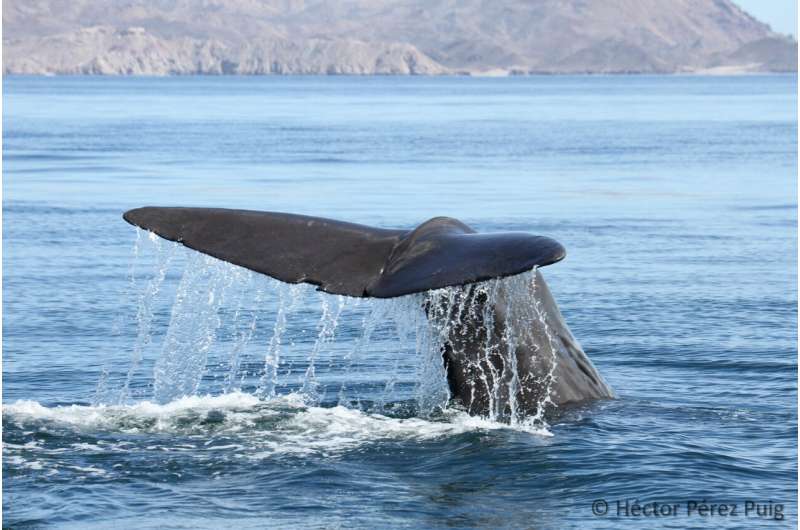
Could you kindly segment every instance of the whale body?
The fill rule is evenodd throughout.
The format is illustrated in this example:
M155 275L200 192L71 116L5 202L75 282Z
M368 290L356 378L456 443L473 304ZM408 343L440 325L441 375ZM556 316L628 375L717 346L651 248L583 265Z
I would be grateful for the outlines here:
M614 397L612 392L569 330L539 269L565 258L565 248L552 238L519 232L479 233L456 219L436 216L412 230L385 229L321 218L283 213L212 208L144 207L128 211L122 216L130 223L198 251L288 283L308 283L327 293L358 297L390 298L421 293L435 293L422 300L428 319L445 331L442 352L451 397L471 414L504 418L542 416L552 407ZM434 294L447 287L459 299L445 304ZM518 281L530 270L529 281ZM487 284L502 277L507 280Z

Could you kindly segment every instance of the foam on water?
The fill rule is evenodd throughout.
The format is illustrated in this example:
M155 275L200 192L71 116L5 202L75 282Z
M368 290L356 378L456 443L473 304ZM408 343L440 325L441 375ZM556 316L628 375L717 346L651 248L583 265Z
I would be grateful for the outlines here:
M435 418L401 418L366 412L341 406L329 407L307 406L303 394L291 394L267 400L246 393L236 392L214 396L187 396L165 404L145 401L130 405L69 405L48 407L31 400L20 400L3 406L3 414L21 428L28 428L37 423L44 423L76 429L112 431L128 433L182 433L230 430L236 431L265 419L284 414L290 419L288 425L301 430L340 432L350 432L355 438L366 437L428 438L477 430L511 429L550 436L546 430L507 424L469 415L457 409L450 409ZM220 427L209 427L216 424Z
M5 463L13 467L49 471L69 471L73 473L114 473L114 468L77 470L73 467L66 469L58 459L61 453L79 451L83 454L137 451L200 452L199 460L210 456L213 451L225 451L230 458L256 460L283 455L311 455L334 456L374 442L423 441L469 433L513 429L543 436L551 435L547 430L531 426L515 426L469 415L462 411L450 410L436 417L392 417L342 406L324 407L306 405L306 396L298 393L267 399L250 394L235 392L214 396L188 396L163 404L145 401L134 404L45 406L35 401L22 400L3 406L4 419L23 431L49 434L47 439L21 444L5 443ZM71 440L71 447L60 447L57 440ZM86 438L91 442L74 442Z

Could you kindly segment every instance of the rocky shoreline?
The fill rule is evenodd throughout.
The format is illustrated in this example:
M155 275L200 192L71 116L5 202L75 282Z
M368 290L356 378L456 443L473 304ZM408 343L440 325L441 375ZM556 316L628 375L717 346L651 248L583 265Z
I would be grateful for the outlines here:
M50 18L60 5L54 0L27 5L20 0L8 0L4 6L3 72L7 74L52 75L133 75L156 76L204 74L213 75L459 75L494 76L542 74L629 74L654 73L721 74L797 71L797 41L777 34L727 0L684 0L667 3L645 0L636 4L645 7L628 14L626 0L607 0L597 5L575 0L557 3L504 0L490 6L469 2L459 10L448 10L445 1L400 0L360 1L349 11L328 6L327 16L320 2L281 3L276 1L246 2L135 1L108 6L96 0L76 0L56 21Z

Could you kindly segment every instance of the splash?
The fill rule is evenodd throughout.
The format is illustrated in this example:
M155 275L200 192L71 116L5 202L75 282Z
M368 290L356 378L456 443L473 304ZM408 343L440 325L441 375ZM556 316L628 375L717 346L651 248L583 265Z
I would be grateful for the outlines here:
M472 433L499 433L511 429L546 437L551 435L546 430L521 426L515 427L451 409L435 417L397 417L340 406L327 407L309 406L302 394L294 393L266 399L242 391L212 396L186 396L164 404L146 401L133 404L45 406L35 401L20 401L3 405L4 426L27 432L45 432L49 434L23 443L4 442L4 461L12 467L32 469L43 474L75 475L82 476L100 474L108 477L131 471L104 464L99 468L77 467L66 454L105 455L104 461L114 461L115 456L150 452L162 455L188 455L194 463L217 462L221 459L258 462L279 457L311 456L334 457L376 442L429 441Z
M546 312L536 295L536 271L461 287L451 287L390 299L357 299L315 292L312 286L286 284L154 238L138 236L134 259L138 259L142 245L151 244L156 257L151 276L137 294L137 323L133 348L117 400L100 399L109 395L109 376L102 376L95 405L131 405L130 387L151 388L141 401L164 405L197 395L243 393L266 402L288 395L302 396L305 406L337 407L391 415L406 414L410 409L416 417L429 418L453 411L442 354L467 356L465 377L484 420L540 432L546 430L545 411L553 406L552 395L558 347L547 321ZM175 291L165 331L154 324L155 308L176 254L186 263ZM518 363L534 331L547 338L535 345L534 370L522 370ZM526 415L532 398L537 402L534 415ZM143 363L153 370L150 379L142 371ZM144 358L151 349L156 353L156 360Z

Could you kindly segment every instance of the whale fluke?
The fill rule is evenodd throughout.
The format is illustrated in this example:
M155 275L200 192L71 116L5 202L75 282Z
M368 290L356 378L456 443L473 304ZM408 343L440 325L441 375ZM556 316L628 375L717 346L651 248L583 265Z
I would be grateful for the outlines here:
M125 212L125 221L214 257L290 283L312 283L325 292L350 296L388 298L447 287L457 287L447 292L431 291L420 302L431 324L445 339L440 349L451 394L469 413L497 418L541 418L551 407L614 396L569 330L538 268L562 260L566 253L563 247L551 238L516 232L479 234L460 221L442 216L429 220L412 230L382 229L320 218L281 213L223 209L170 207L143 207ZM513 275L505 282L476 282ZM537 268L533 276L519 274Z
M283 213L210 208L162 207L142 207L125 212L123 218L130 223L198 251L288 283L309 283L328 293L360 297L388 298L445 287L468 284L489 279L509 276L554 263L564 258L565 250L557 241L546 237L517 232L479 234L459 220L438 216L411 230L383 229L321 218Z

